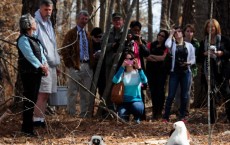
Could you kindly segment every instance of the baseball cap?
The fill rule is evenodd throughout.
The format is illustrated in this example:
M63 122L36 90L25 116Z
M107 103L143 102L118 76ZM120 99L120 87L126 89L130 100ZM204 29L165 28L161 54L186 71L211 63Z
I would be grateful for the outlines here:
M122 18L122 15L120 13L116 12L112 14L112 18L114 19L115 18Z

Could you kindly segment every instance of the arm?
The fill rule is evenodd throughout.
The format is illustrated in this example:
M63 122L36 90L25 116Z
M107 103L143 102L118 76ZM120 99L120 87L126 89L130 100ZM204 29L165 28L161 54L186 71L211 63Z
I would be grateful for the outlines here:
M122 76L124 72L125 69L122 65L114 76L112 80L112 82L117 84L118 83L122 80Z
M167 53L162 54L164 55L150 55L151 58L156 61L164 61L165 58Z
M143 70L142 69L138 69L138 70L140 77L142 83L147 83L148 81L146 75L145 75Z

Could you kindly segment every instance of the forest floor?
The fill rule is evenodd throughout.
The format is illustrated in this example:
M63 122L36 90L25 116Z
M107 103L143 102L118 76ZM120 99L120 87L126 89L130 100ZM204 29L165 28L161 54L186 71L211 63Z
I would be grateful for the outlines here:
M66 114L65 109L61 107L56 110L55 114L51 115L47 115L47 128L35 128L38 137L28 137L24 136L20 133L21 121L21 114L14 115L9 117L4 121L0 125L0 144L23 144L48 144L56 145L69 144L80 144L78 145L88 144L91 136L96 135L102 136L104 140L107 145L113 144L122 145L144 145L165 144L167 141L169 133L172 129L172 126L176 119L175 115L171 115L171 121L168 123L164 123L160 121L153 121L149 119L151 115L151 108L147 108L147 121L142 121L141 124L136 124L132 121L126 124L119 122L116 118L112 119L106 119L90 118L83 119L76 116L70 116ZM187 124L185 125L190 133L191 139L191 145L207 145L209 136L208 137L207 109L191 109ZM211 140L213 145L230 145L230 126L228 122L224 113L220 112L219 114L219 118L216 124L212 125L212 133Z

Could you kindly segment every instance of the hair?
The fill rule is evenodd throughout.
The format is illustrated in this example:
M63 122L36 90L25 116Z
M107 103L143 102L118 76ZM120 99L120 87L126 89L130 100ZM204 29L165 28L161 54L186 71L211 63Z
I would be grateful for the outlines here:
M20 31L22 34L26 34L28 29L30 29L32 25L32 22L35 21L33 17L32 17L30 13L28 13L23 15L22 15L19 22L20 30Z
M179 29L181 30L182 36L184 36L183 30L181 26L175 26L172 28L176 30ZM174 33L174 35L175 35L175 34Z
M52 0L40 0L40 6L44 5L47 6L53 5L53 4Z
M195 28L193 24L188 24L184 27L183 32L184 32L188 29L186 28L190 28L192 31L193 32L195 33Z
M101 28L97 27L93 28L93 29L90 34L92 36L96 36L103 33Z
M183 30L181 26L174 26L173 29L176 29L174 30L179 29L182 31Z
M216 29L216 34L221 34L221 28L219 22L215 19L211 19L210 21L210 19L206 21L204 27L204 34L205 36L209 34L207 30L208 25L212 20L212 26L213 24Z
M136 26L138 26L141 30L142 26L141 23L139 21L135 20L133 21L131 21L130 26L130 28L132 28Z
M88 16L89 16L89 14L87 10L82 10L77 14L76 18L78 19L81 15Z
M130 54L132 58L135 58L134 53L133 51L128 50L124 52L124 56L123 60L125 60L127 55L129 54L129 56Z
M165 35L164 41L166 41L166 40L169 36L169 34L167 30L160 30L158 34L156 35L158 35L163 32Z

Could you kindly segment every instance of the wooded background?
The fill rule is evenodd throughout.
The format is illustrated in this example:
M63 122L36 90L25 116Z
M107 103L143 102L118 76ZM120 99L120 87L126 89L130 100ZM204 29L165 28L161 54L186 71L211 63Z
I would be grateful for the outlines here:
M160 3L161 7L160 28L168 30L174 25L179 25L184 26L188 23L194 24L196 29L195 37L199 40L203 40L203 27L206 20L210 18L211 4L212 0L141 0L137 1L135 8L132 14L131 20L139 20L143 26L142 36L148 41L152 41L156 38L157 30L155 33L153 26L154 22L153 17L157 15L154 13L153 6ZM0 102L7 100L16 94L20 89L15 87L17 72L17 57L16 40L19 34L19 27L18 22L21 15L30 12L33 16L39 5L39 0L0 0L0 67L3 73L3 79L1 83L0 98ZM53 0L54 6L52 21L56 32L58 45L60 47L64 36L69 29L75 26L76 22L75 19L76 13L83 9L88 10L91 16L90 23L89 21L87 28L90 32L94 27L98 26L105 30L106 26L111 24L106 24L107 17L112 15L108 11L111 0ZM230 0L213 0L213 12L212 17L218 20L220 23L223 35L230 36ZM120 12L124 16L124 20L126 20L127 14L132 2L131 0L115 0L115 4L113 8L113 12ZM201 106L201 101L197 100L197 106ZM199 88L195 89L199 91Z

